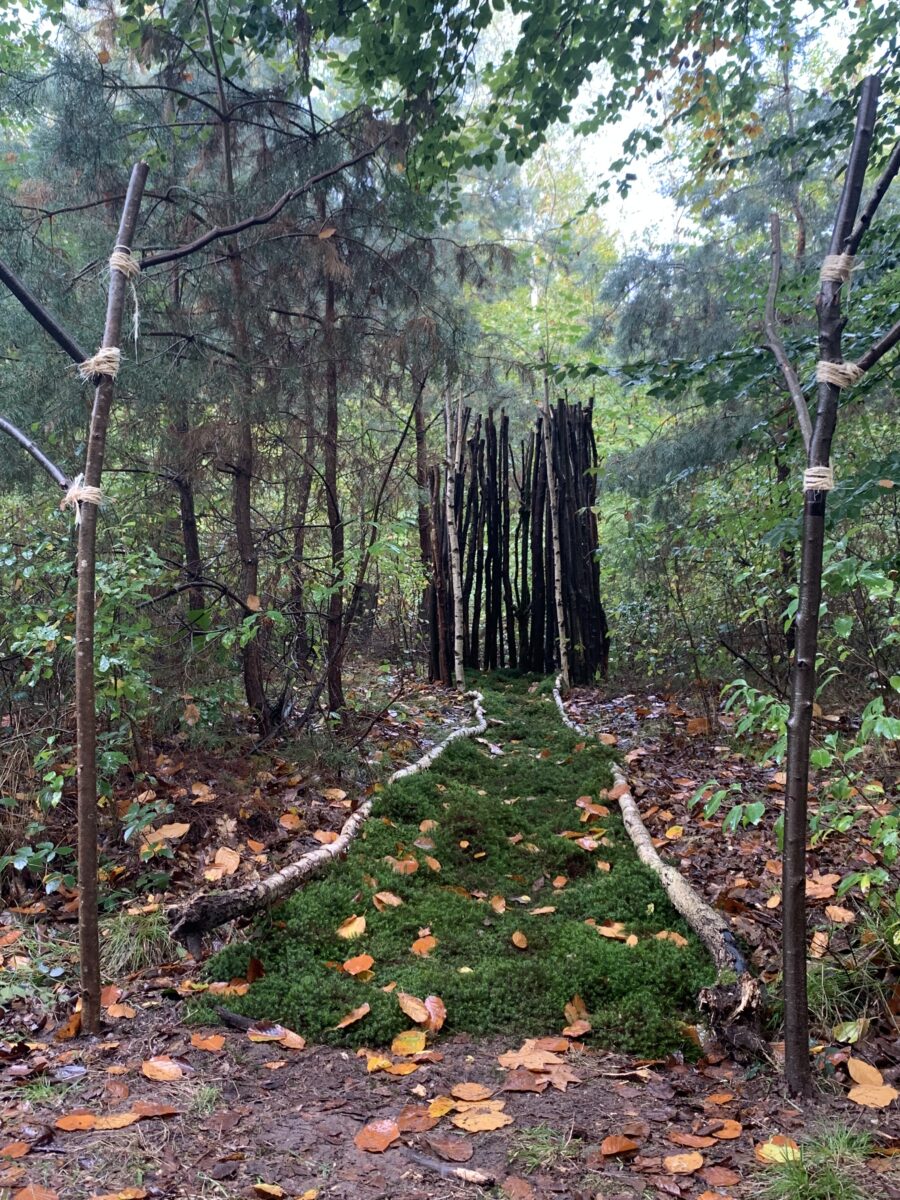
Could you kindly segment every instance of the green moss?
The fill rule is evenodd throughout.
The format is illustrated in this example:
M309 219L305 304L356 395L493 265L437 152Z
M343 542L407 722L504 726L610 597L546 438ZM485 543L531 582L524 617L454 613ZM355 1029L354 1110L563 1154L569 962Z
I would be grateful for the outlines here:
M594 742L584 743L562 726L551 698L519 680L494 676L486 693L487 712L495 720L484 740L455 742L429 772L392 784L379 796L371 819L344 863L276 908L256 929L252 941L227 948L211 962L211 975L221 979L244 975L251 954L263 962L266 974L242 997L228 1001L248 1015L280 1020L311 1039L345 1045L381 1045L411 1024L385 985L420 996L439 994L448 1009L447 1030L523 1035L559 1031L565 1005L576 993L584 997L599 1043L650 1055L682 1045L679 1023L691 1015L696 991L714 975L705 953L668 902L655 876L638 862L616 813L581 824L577 798L597 793L611 782L607 750ZM640 939L635 947L602 937L585 920L621 922ZM333 966L364 952L375 959L371 981L355 979ZM350 942L337 936L338 925L352 914L366 915L366 933ZM409 947L426 927L439 941L428 959L414 956ZM414 854L420 865L413 875L396 875L386 857ZM378 912L371 896L381 889L400 895L404 905ZM366 1000L372 1012L343 1031L334 1029L339 1020ZM594 852L559 835L569 829L604 841ZM665 928L690 937L686 948L652 936ZM506 900L506 912L496 913L488 901L497 894ZM518 930L529 939L524 951L510 940ZM418 826L425 820L438 823L424 835ZM569 881L559 890L551 882L561 874ZM428 869L426 856L438 860L440 871ZM533 915L529 910L548 906L555 912ZM501 745L503 755L492 754L490 742ZM597 869L598 859L610 864L609 872Z

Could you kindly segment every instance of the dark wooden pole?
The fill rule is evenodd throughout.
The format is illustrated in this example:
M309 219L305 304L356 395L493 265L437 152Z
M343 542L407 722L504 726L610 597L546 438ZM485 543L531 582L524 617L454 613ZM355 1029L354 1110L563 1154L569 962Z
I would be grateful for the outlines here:
M79 932L83 1032L97 1035L100 1028L100 964L98 918L98 832L94 637L97 505L82 503L77 548L78 561L75 676L77 740ZM115 378L104 374L95 388L83 481L86 487L100 488ZM149 167L140 162L133 167L116 240L117 248L131 247ZM109 349L119 346L128 278L115 267L110 272L106 320L101 346Z
M804 496L801 570L788 734L783 865L783 967L785 1018L785 1073L788 1090L794 1095L807 1095L813 1090L809 1053L805 884L810 733L815 692L815 675L825 533L826 491L806 490ZM829 251L830 255L842 254L850 243L871 147L879 88L877 76L864 81L851 152ZM819 359L829 362L842 362L841 283L823 281L816 302L819 330ZM808 456L808 467L828 466L837 417L839 386L822 382L818 388L818 405Z

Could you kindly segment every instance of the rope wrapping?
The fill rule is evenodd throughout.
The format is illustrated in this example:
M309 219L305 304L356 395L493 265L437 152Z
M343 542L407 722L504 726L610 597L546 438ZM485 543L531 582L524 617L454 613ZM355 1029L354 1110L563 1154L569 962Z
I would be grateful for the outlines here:
M73 480L60 504L60 509L73 508L75 513L75 527L79 526L81 522L81 505L86 504L92 504L99 507L103 502L103 494L101 488L84 484L84 473L79 473Z
M823 466L813 466L806 469L803 476L803 492L816 491L828 492L834 489L835 483L833 466L829 465Z
M853 254L839 254L837 255L827 255L824 260L820 272L820 282L832 282L845 283L850 280L855 260Z
M116 347L101 347L93 356L85 360L77 368L80 379L87 382L98 376L108 376L115 379L119 371L121 360L121 351Z
M816 366L816 381L835 385L840 388L848 388L857 383L866 372L857 363L849 362L831 362L821 359Z

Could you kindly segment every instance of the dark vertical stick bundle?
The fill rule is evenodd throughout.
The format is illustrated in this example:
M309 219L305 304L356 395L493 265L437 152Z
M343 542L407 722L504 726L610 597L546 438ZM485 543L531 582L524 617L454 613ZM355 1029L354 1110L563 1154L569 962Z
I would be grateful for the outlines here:
M609 650L608 628L600 596L596 480L597 452L592 428L593 406L560 401L538 417L533 430L516 451L511 444L509 415L490 411L485 419L466 410L462 419L467 444L463 467L454 478L455 518L461 558L465 667L475 669L509 666L539 673L553 672L560 665L552 517L548 491L547 446L552 454L550 475L555 479L558 504L562 596L571 683L586 683L606 672ZM444 503L434 489L440 485L432 473L431 494L435 548L433 558L435 601L429 610L430 677L449 682L449 665L453 660L453 612L446 599L452 594L446 524L437 520Z

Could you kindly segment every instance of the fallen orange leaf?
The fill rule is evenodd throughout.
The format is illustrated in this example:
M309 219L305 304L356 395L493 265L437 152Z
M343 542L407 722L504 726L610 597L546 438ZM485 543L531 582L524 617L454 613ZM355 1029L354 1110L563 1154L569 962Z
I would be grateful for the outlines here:
M381 1153L400 1138L400 1131L396 1122L390 1119L383 1118L372 1121L361 1128L354 1137L354 1143L361 1150L371 1153Z
M363 1018L370 1012L370 1007L369 1003L365 1003L354 1009L338 1022L334 1029L340 1029L345 1028Z
M174 1081L182 1078L184 1073L181 1066L168 1055L161 1055L142 1062L141 1070L145 1077L158 1081Z
M224 1035L218 1034L204 1035L196 1031L191 1038L191 1044L194 1048L214 1053L218 1053L223 1049L225 1042Z

